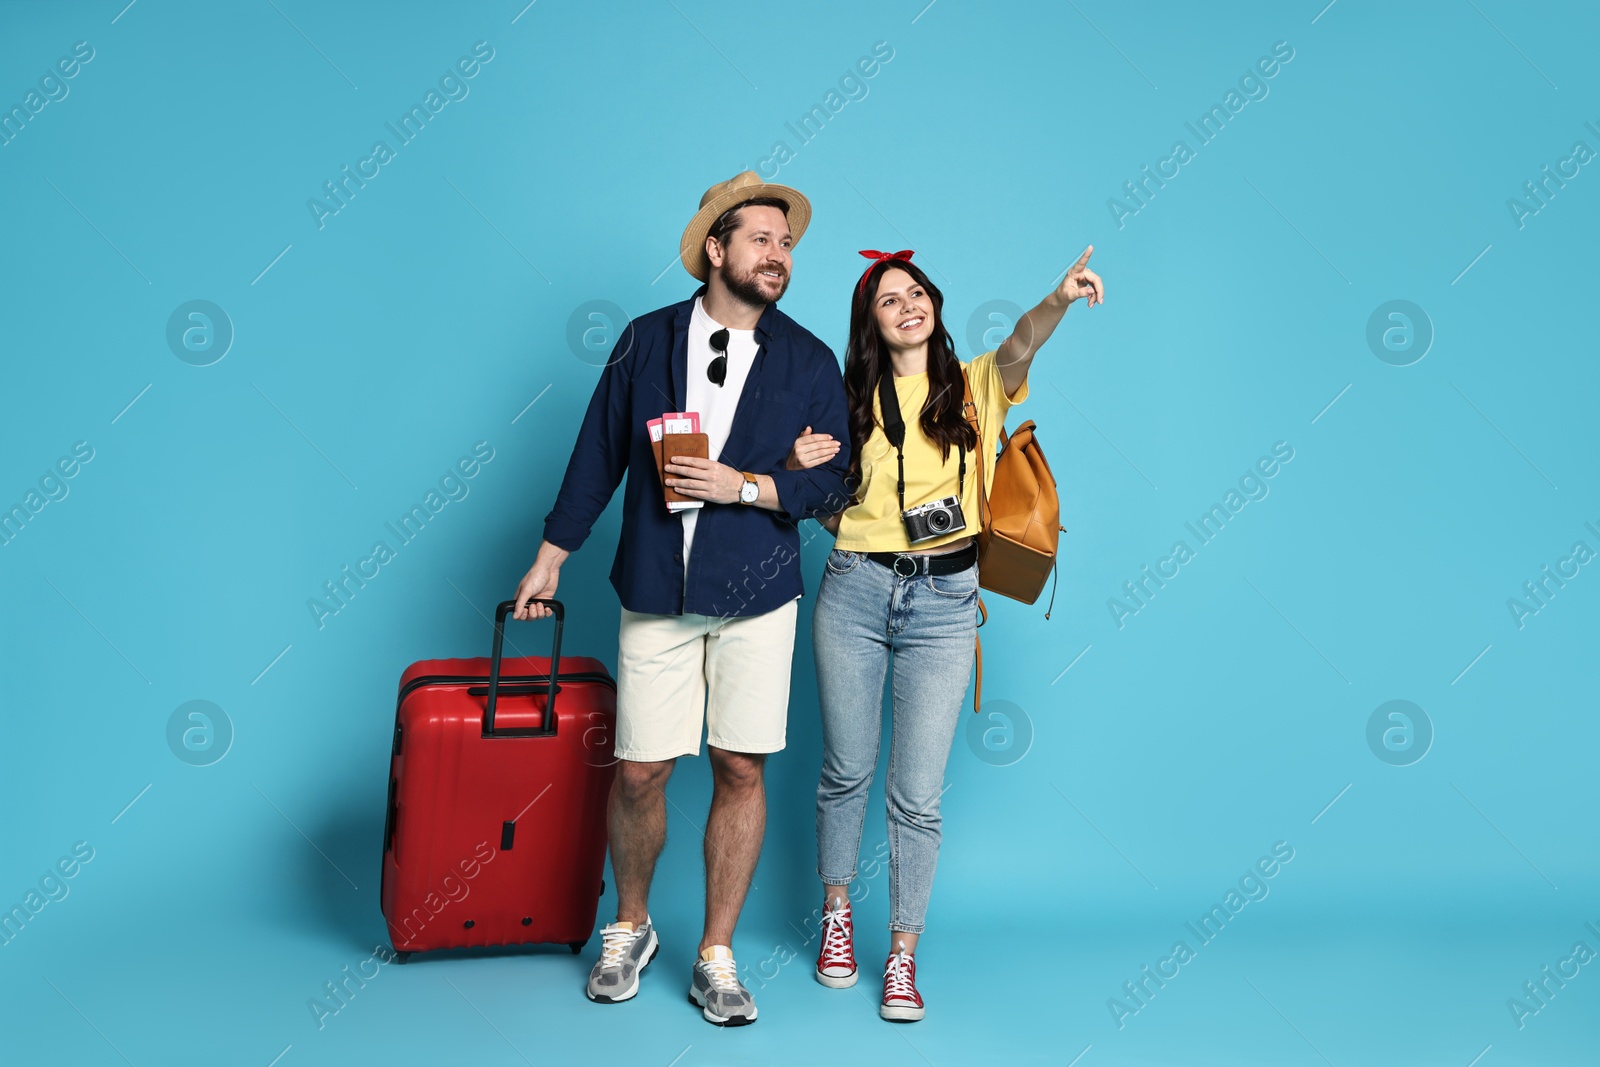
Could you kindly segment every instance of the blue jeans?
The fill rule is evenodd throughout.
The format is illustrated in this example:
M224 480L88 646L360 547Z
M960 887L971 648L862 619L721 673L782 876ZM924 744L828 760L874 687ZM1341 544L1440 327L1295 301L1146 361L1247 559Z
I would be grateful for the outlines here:
M817 796L818 873L825 884L847 886L855 879L868 794L880 752L884 682L892 658L892 737L885 790L890 854L890 930L922 933L941 836L940 802L944 773L975 661L978 585L977 565L949 575L901 577L860 553L835 549L828 556L813 615L813 641L823 728L823 761Z

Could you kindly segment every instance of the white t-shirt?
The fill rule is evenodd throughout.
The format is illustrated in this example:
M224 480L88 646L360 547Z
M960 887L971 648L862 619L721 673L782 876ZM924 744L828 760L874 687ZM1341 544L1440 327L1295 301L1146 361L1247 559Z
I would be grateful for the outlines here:
M753 330L728 330L727 367L725 382L719 387L708 379L708 367L716 355L710 345L710 335L722 327L703 310L701 298L696 297L687 336L687 369L686 410L700 413L700 430L708 435L708 456L718 461L730 431L739 400L758 348ZM700 508L683 511L683 555L686 579L689 559Z

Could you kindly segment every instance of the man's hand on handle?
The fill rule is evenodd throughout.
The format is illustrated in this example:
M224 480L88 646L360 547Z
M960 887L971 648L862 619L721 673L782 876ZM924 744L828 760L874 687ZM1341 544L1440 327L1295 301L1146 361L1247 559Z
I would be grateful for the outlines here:
M571 553L545 540L541 545L535 561L519 584L515 596L516 607L512 617L518 620L540 619L552 613L546 605L528 602L533 598L554 598L557 590L560 566Z

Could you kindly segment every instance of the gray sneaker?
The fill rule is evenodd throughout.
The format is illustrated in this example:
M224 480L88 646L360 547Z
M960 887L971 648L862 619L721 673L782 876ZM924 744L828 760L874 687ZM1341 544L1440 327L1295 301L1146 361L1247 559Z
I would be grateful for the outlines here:
M652 924L648 919L635 930L631 924L618 922L602 928L602 952L588 979L586 995L590 1001L601 1003L617 1003L633 998L638 991L639 974L659 951L658 940Z
M719 945L711 947L712 959L697 961L694 965L689 1000L701 1008L703 1016L709 1021L720 1026L737 1026L752 1023L757 1019L757 1010L750 993L739 981L735 962L729 947Z

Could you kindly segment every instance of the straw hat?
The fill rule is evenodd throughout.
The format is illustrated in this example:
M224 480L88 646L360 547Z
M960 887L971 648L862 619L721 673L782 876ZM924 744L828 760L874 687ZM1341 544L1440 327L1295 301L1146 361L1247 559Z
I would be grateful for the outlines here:
M748 200L760 197L773 197L788 204L787 219L791 234L792 245L797 245L810 220L811 206L807 198L789 186L763 183L756 171L745 171L708 189L700 201L700 209L686 227L680 243L680 259L691 275L704 282L708 277L711 265L705 250L705 241L711 226L726 210Z

